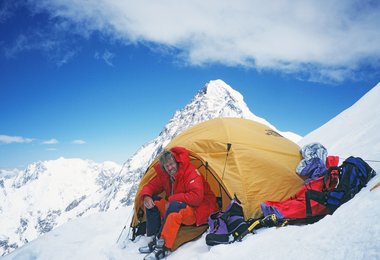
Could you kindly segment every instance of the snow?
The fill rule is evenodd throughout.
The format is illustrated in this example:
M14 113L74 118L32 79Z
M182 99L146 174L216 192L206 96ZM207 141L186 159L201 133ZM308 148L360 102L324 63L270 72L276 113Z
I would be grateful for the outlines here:
M330 155L339 155L343 157L350 155L359 156L365 159L372 159L368 163L378 174L354 198L343 205L332 215L326 217L314 224L302 226L287 226L280 228L264 228L245 237L242 242L236 242L232 244L210 247L205 244L205 234L197 240L187 243L169 255L166 259L297 259L380 259L380 206L380 187L371 191L370 188L380 181L380 135L377 130L380 126L379 107L378 102L380 95L380 85L377 85L358 102L323 126L306 136L299 144L303 145L317 140L327 147ZM132 212L132 206L109 210L105 212L94 212L83 217L72 220L32 241L2 258L6 260L11 259L42 259L142 259L144 255L138 254L138 247L145 245L146 237L140 237L133 241L128 240L128 229ZM124 226L127 226L117 244L116 242Z
M315 224L303 226L286 226L282 228L269 228L258 230L256 234L250 234L241 242L236 242L232 244L209 247L205 244L205 234L200 238L184 245L169 255L168 259L264 259L379 259L380 253L379 235L380 231L380 210L378 206L380 199L380 188L369 192L371 186L380 181L380 174L364 189L351 200L342 206L332 216L327 216ZM128 229L125 229L119 243L116 242L125 224L129 226L129 221L132 211L132 206L112 211L97 213L67 223L31 242L3 258L4 260L61 259L142 259L144 255L138 254L138 247L145 245L146 237L141 237L134 241L124 240L128 233ZM380 166L375 169L380 173Z
M101 187L107 184L102 182L103 180L106 182L112 180L112 175L120 171L120 166L111 162L105 162L101 164L86 160L76 158L68 159L62 157L56 160L46 161L42 161L32 164L24 171L19 171L15 177L2 180L2 186L0 186L0 224L0 232L3 236L0 240L0 250L10 250L6 248L11 244L22 245L26 241L30 241L36 238L42 233L48 232L55 227L64 224L69 220L84 214L89 214L102 199L104 190ZM3 244L6 240L8 245Z

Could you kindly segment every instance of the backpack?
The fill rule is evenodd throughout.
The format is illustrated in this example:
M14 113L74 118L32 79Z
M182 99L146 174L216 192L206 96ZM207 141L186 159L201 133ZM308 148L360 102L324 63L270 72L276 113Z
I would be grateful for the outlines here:
M330 167L327 172L324 178L324 187L322 191L308 190L306 193L306 214L308 218L313 216L310 205L310 200L314 200L326 206L330 214L331 214L340 206L355 196L368 182L371 179L377 174L362 158L351 156L344 161L340 167ZM336 187L327 189L325 184L332 178L333 174L337 174L338 180Z
M210 246L221 244L228 244L234 242L241 234L247 230L248 226L247 222L244 221L243 209L239 200L235 197L230 203L224 212L222 211L217 212L210 215L208 219L209 228L209 232L206 236L206 244Z

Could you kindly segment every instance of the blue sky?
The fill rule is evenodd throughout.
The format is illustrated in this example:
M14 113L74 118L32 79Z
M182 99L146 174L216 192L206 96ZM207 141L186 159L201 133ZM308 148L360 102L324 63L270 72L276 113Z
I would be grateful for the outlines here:
M221 79L241 93L253 113L266 119L282 131L290 131L304 135L317 128L353 104L380 81L379 65L380 57L380 5L375 1L302 1L296 4L286 0L267 5L257 1L164 1L123 1L25 0L19 1L3 0L0 5L0 168L22 168L35 161L53 159L60 157L77 157L99 161L110 160L123 163L142 145L156 137L175 111L184 107L209 80Z

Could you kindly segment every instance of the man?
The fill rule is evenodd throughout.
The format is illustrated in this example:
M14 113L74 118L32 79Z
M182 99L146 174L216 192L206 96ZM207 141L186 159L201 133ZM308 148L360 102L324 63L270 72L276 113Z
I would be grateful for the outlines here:
M147 228L147 236L152 237L151 241L147 246L139 248L140 253L149 253L144 259L162 259L172 247L181 224L188 225L199 225L206 224L209 215L217 209L216 199L208 184L193 165L189 161L188 151L182 147L175 147L169 150L164 150L159 157L159 163L155 165L156 176L143 187L140 193L140 197L143 201L146 210ZM165 198L160 198L156 196L165 190Z

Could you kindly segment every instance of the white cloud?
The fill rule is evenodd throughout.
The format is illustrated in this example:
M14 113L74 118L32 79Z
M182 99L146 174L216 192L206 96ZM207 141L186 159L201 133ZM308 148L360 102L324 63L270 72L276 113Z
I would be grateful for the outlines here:
M72 144L77 144L81 145L87 143L83 140L77 139L78 140L74 140L73 139Z
M70 60L77 54L75 50L68 50L64 52L57 55L52 56L55 62L58 67L63 65L67 63Z
M13 143L29 143L33 141L33 139L29 138L28 138L17 136L0 135L0 143L10 144Z
M26 36L22 34L20 34L10 48L5 48L5 56L8 58L12 58L18 53L26 50L30 50L31 48L27 42Z
M0 23L4 23L4 22L12 17L14 13L15 9L17 9L22 3L17 1L9 0L2 0L0 7Z
M42 142L41 143L41 144L48 145L58 144L59 142L57 139L53 138L52 139L46 140Z
M106 50L103 55L103 58L107 65L112 66L113 66L113 65L112 61L115 56L115 55L107 50Z
M155 1L142 0L138 1L127 0L123 1L105 0L90 1L62 0L39 0L36 4L37 9L48 11L54 17L64 18L72 24L77 25L76 29L81 31L86 37L95 31L100 31L109 38L120 40L127 44L136 43L162 45L173 49L180 59L191 65L199 65L211 63L220 63L232 66L240 66L258 69L273 69L289 73L298 72L316 71L319 77L327 77L331 74L333 80L341 80L346 77L360 65L379 65L380 49L380 31L377 27L380 23L380 7L376 1L341 0L321 1L295 1L289 0L275 1L243 0L229 1L211 0L175 1L171 0Z
M6 58L14 58L21 53L36 50L40 50L46 55L48 60L54 63L59 67L65 64L74 57L76 56L79 51L70 40L70 37L66 37L62 35L62 30L69 29L65 27L61 27L56 25L56 27L48 28L36 28L32 31L27 31L18 35L14 40L3 47L2 49Z
M103 54L102 55L98 52L96 52L94 56L95 58L95 59L99 60L100 59L104 60L105 63L110 66L114 66L112 61L115 57L115 54L110 52L111 51L105 50Z

